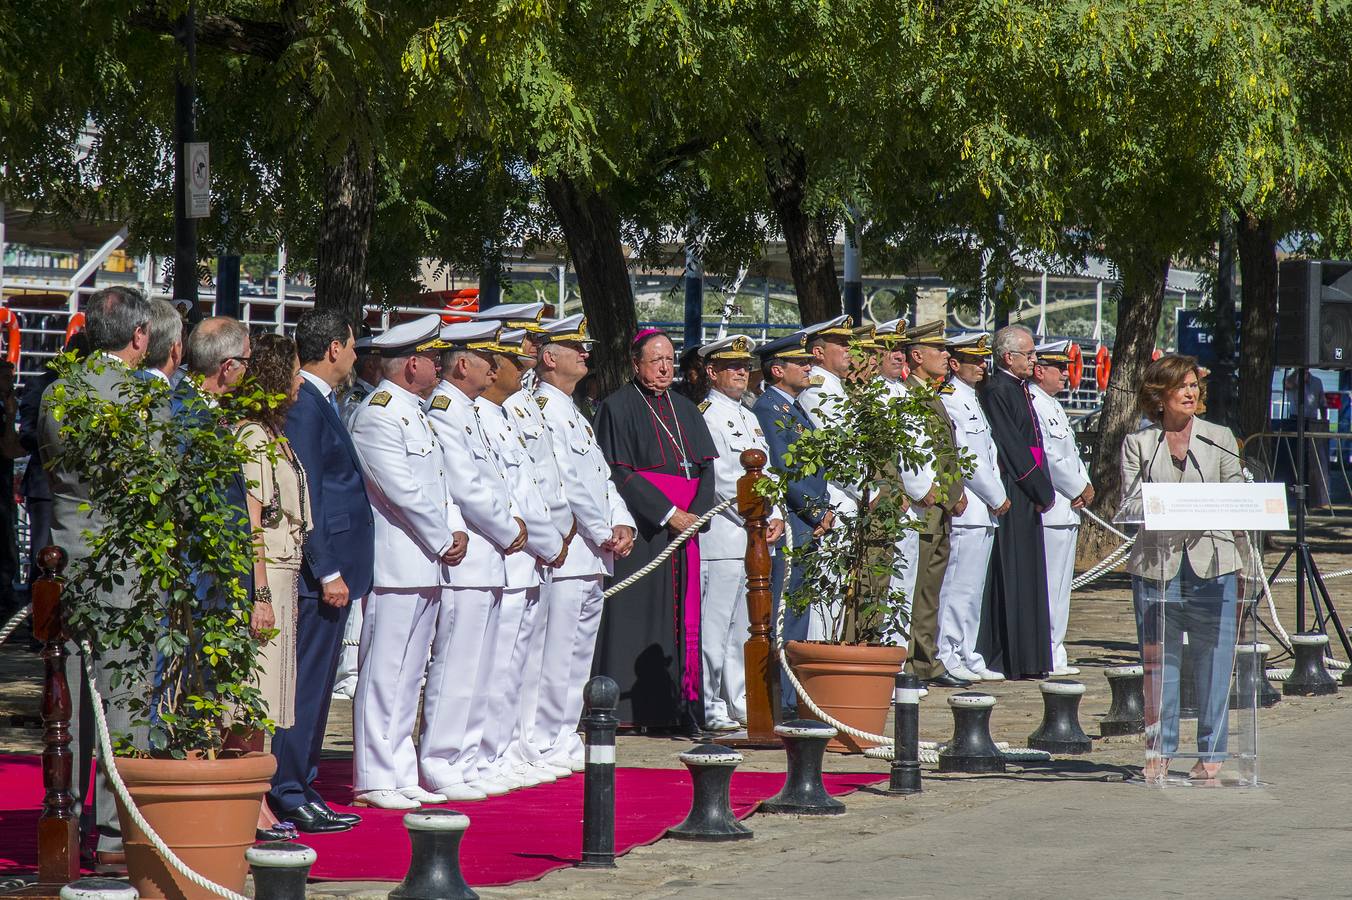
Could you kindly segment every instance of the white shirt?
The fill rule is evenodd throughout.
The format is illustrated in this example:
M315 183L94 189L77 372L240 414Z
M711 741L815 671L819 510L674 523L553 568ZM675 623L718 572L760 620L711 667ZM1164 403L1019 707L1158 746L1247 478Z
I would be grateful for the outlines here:
M903 459L898 462L899 473L906 494L913 500L920 500L928 495L935 482L935 471L933 467L933 458L930 452L928 434L923 427L917 427L917 448L923 452L923 462L920 466L908 465ZM908 394L908 388L903 381L884 378L883 381L891 397L898 400L904 400ZM912 518L920 518L926 510L917 504L912 504L907 515Z
M835 428L846 400L844 385L840 378L819 365L814 365L809 374L809 385L796 400L816 429ZM859 486L828 482L828 499L836 514L853 514L862 495Z
M436 588L445 584L445 567L440 558L453 544L454 532L468 530L447 490L440 444L421 407L421 398L386 379L363 402L353 418L351 436L359 455L374 516L374 585L378 588Z
M510 490L505 471L496 461L483 432L473 401L455 385L443 380L439 382L423 407L440 442L448 492L468 526L469 542L464 560L459 565L448 568L448 585L454 587L502 587L506 585L505 550L519 537L520 529L511 512Z
M962 527L999 527L999 519L991 512L1005 503L1008 498L999 473L997 451L989 423L981 406L974 387L957 378L951 380L952 392L939 395L953 424L955 444L958 448L969 451L975 458L973 472L965 481L967 506L962 515L953 518L952 525Z
M549 383L541 382L536 391L537 401L553 447L565 496L569 504L576 527L564 565L554 571L553 578L613 573L613 554L600 548L610 538L614 527L622 525L634 527L634 521L611 479L609 466L590 426L570 396Z
M1043 526L1072 526L1081 523L1080 511L1071 508L1070 502L1082 493L1089 482L1089 476L1079 455L1077 445L1064 410L1059 402L1035 384L1030 383L1029 388L1033 406L1041 429L1046 467L1054 488L1054 504L1042 513Z
M720 502L737 496L737 481L746 473L739 459L742 451L759 448L769 459L769 448L756 416L742 403L712 388L700 408L718 452L713 464L716 500ZM700 539L701 558L713 559L741 559L746 553L746 523L733 505L710 521L707 534ZM783 521L784 515L776 505L770 512L770 519Z
M325 380L302 368L299 374L320 392L326 403L330 402L329 398L334 392L332 387ZM328 584L338 579L342 573L335 571L322 576L320 580L322 584ZM350 430L351 426L350 416L344 423ZM354 404L354 413L356 407L361 404Z

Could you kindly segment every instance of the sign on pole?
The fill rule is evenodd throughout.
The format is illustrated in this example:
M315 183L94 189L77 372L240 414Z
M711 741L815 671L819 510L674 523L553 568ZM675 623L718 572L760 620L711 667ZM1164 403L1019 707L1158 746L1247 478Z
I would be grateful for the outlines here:
M185 153L187 160L186 176L188 180L186 192L186 218L207 218L210 214L210 175L209 144L205 142L185 144Z

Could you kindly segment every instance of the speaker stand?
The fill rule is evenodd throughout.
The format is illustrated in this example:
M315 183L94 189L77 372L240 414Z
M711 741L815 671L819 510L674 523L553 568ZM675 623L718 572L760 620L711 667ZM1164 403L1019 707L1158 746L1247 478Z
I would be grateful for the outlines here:
M1305 444L1305 426L1306 390L1309 367L1302 365L1298 369L1297 426L1297 483L1294 487L1296 498L1296 540L1294 545L1285 552L1269 577L1269 586L1273 585L1289 560L1294 560L1297 602L1296 613L1297 632L1306 632L1305 597L1308 586L1315 630L1327 634L1330 622L1350 662L1352 659L1352 641L1331 598L1306 539L1306 522L1308 463L1308 449Z

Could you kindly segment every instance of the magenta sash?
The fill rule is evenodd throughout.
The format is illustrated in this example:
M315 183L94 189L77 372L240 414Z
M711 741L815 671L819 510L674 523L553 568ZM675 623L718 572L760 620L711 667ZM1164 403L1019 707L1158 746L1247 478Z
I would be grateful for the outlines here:
M680 644L679 651L683 658L681 691L683 700L698 701L702 694L700 638L701 624L700 559L697 533L676 552L684 556L684 585L673 584L674 595L677 599L673 626ZM686 511L698 493L699 480L666 474L643 472L635 472L655 487L680 510Z
M1033 457L1035 462L1035 466L1039 468L1043 467L1044 461L1044 449L1040 446L1030 446L1030 452Z

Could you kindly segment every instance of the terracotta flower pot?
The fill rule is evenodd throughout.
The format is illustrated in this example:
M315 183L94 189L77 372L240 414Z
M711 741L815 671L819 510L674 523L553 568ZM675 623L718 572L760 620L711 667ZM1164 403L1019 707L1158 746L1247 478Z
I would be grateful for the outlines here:
M118 758L115 763L139 811L159 836L191 869L236 892L243 892L248 869L243 852L254 843L260 804L277 766L274 756L258 753L239 758L215 760L197 759L179 760ZM215 898L213 894L193 884L162 860L142 830L136 826L119 799L119 811L130 879L142 898Z
M817 642L789 641L786 645L789 662L803 687L817 705L836 719L857 729L875 734L882 734L891 700L896 676L906 659L906 648L877 645L852 646ZM840 752L859 752L876 745L842 733L828 744L828 749ZM800 700L798 710L800 717L813 718L811 710Z

